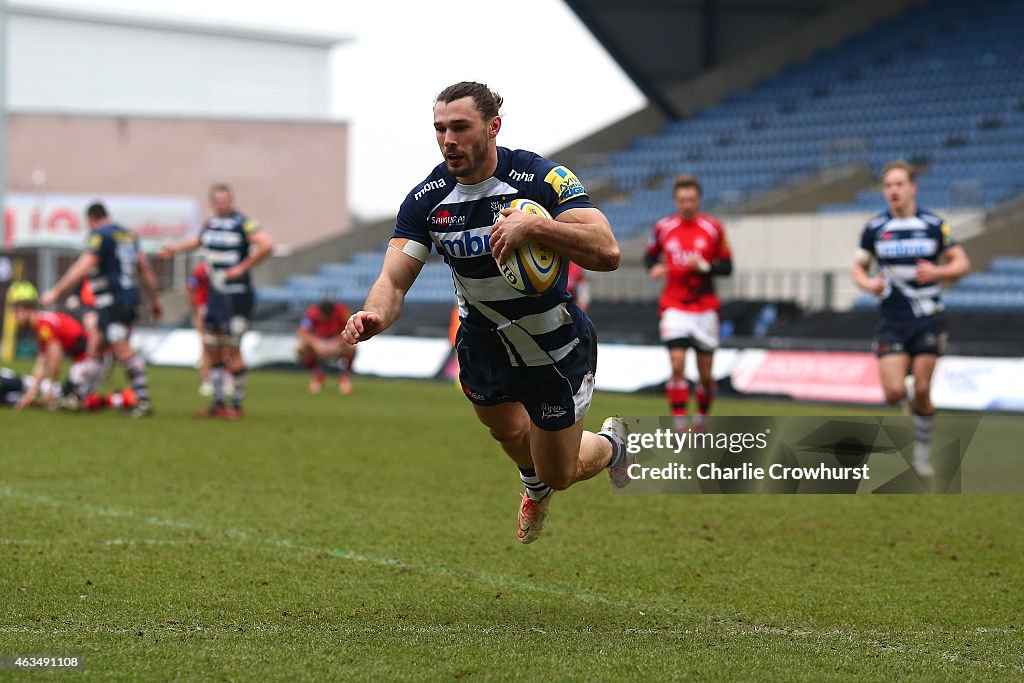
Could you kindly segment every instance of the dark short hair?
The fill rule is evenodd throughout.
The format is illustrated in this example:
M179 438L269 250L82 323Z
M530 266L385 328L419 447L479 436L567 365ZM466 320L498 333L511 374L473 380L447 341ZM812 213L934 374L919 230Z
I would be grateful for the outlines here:
M684 174L676 177L673 182L673 196L680 188L691 188L696 190L698 194L702 196L702 187L698 179L693 174Z
M912 164L905 160L901 159L897 159L889 162L884 167L880 176L880 179L884 181L885 176L892 170L903 170L907 173L909 181L912 183L916 182L916 169Z
M503 100L499 94L491 90L486 84L464 81L449 86L440 92L435 99L435 103L449 103L467 97L472 97L476 108L482 115L485 121L499 115Z
M232 188L228 184L220 182L222 183L216 183L212 185L209 190L209 196L212 197L215 193L220 192L225 192L229 194L233 195Z
M335 305L333 301L329 299L323 299L318 305L319 311L321 316L328 317L333 315L335 310Z
M96 220L100 220L108 217L109 215L103 203L97 201L89 205L86 210L86 215L91 219Z

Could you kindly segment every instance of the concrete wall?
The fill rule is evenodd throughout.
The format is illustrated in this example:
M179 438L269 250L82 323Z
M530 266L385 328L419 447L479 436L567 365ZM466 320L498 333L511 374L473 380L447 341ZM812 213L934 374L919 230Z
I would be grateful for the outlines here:
M259 220L277 243L300 248L349 229L347 175L348 125L340 123L245 122L206 120L13 114L9 117L8 178L11 191L34 191L33 172L45 171L45 192L84 192L102 198L104 193L192 195L206 208L208 187L215 182L226 182L234 187L239 210Z
M961 238L964 248L971 260L974 273L988 269L993 257L1005 255L1024 255L1024 198L1019 198L1006 203L989 213L986 219L984 233L965 239Z
M287 38L267 32L244 32L224 27L133 20L110 14L81 13L66 9L14 5L9 9L8 46L8 108L13 111L37 111L106 114L221 117L256 119L275 118L328 119L330 111L330 84L329 45L326 39Z
M859 293L850 276L850 271L863 229L873 213L818 214L814 213L767 214L736 217L722 216L733 254L734 272L731 277L721 279L716 285L724 299L752 299L777 298L792 299L812 308L823 307L826 298L823 289L827 277L831 283L831 303L834 308L845 309L852 305ZM660 284L651 282L639 262L646 237L639 237L622 245L624 266L614 273L597 273L593 275L594 297L615 301L650 300L660 293ZM956 239L968 242L984 230L984 212L939 212L948 219Z

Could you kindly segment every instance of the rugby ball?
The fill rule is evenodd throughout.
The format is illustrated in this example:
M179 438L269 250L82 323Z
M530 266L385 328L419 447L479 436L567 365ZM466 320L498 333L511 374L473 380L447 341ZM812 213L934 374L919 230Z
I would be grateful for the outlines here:
M558 280L564 263L564 258L536 240L532 240L507 255L504 264L499 264L499 270L506 281L513 289L527 296L540 296L549 291ZM520 198L511 201L508 207L551 219L551 215L544 206L530 199Z

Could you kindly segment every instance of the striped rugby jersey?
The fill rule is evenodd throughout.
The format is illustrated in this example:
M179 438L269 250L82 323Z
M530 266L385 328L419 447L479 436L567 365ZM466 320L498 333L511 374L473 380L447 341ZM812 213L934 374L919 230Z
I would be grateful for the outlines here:
M939 283L923 285L917 283L915 276L918 258L937 264L942 253L956 244L948 225L940 216L920 208L914 216L894 217L888 212L882 213L868 222L862 234L860 249L878 261L886 286L881 296L880 313L883 318L893 321L906 321L933 315L943 311Z
M568 209L592 207L583 185L570 170L532 152L498 147L498 162L494 175L475 185L460 185L442 162L407 195L400 209L393 237L409 239L435 249L451 268L463 328L467 334L493 333L501 340L510 366L539 366L559 363L577 346L589 323L566 290L568 268L564 265L555 285L543 295L532 297L521 294L509 285L499 271L490 248L490 232L502 209L514 198L528 198L540 203L555 217Z
M210 290L224 294L242 294L250 292L252 288L249 270L236 280L227 281L225 274L228 269L244 260L249 254L248 236L260 229L260 224L236 211L228 216L212 216L205 221L199 236L202 252L207 265Z
M96 256L98 262L97 266L89 275L89 284L93 294L95 308L104 309L116 304L123 308L134 309L139 300L137 269L139 246L137 237L132 231L113 223L108 223L93 230L90 235L87 250Z

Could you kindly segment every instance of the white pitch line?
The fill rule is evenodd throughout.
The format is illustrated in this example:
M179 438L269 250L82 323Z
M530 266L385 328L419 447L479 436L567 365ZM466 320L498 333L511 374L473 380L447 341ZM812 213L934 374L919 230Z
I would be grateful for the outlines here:
M37 546L70 545L92 546L96 545L105 546L128 546L135 545L158 546L176 546L199 545L210 543L227 543L229 539L178 540L172 539L124 539L120 538L93 540L84 540L68 538L48 539L0 538L0 545ZM230 542L241 542L240 538Z
M343 549L311 546L231 528L216 528L149 515L142 515L130 510L121 510L74 501L63 501L49 496L18 491L7 487L0 487L0 496L27 501L52 507L76 509L96 516L135 520L151 525L225 537L305 552L325 554L349 561L462 578L486 585L543 593L605 605L642 615L657 611L667 616L678 617L677 613L663 607L642 607L595 593L534 581L526 581L506 575L458 570L441 565L412 565L397 559L370 556ZM879 639L913 636L915 632L878 633L855 632L850 634L839 630L816 631L809 629L792 629L764 624L753 624L741 627L731 624L723 630L733 636L755 636L767 634L823 641L841 640L854 645L902 652L907 654L918 653L948 661L962 661L956 653L932 650L926 647L887 642ZM973 664L1000 670L1012 669L1024 672L1024 664L1008 665L1000 662L969 660ZM996 633L1017 633L1017 629L974 627L963 634ZM691 636L702 632L689 629L676 631L652 629L663 634ZM706 620L721 627L735 619L730 617L717 620L710 618ZM942 632L916 632L920 636L942 635ZM116 632L135 632L130 629L117 629ZM480 628L468 630L480 633Z

